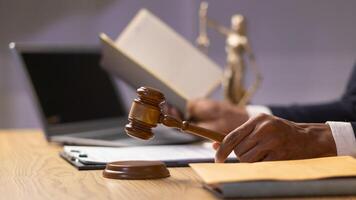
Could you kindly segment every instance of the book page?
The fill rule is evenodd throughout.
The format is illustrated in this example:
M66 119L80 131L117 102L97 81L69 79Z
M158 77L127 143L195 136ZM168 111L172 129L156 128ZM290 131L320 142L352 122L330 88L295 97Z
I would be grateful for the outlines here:
M221 83L222 71L220 67L170 27L152 13L145 9L141 9L138 13L117 39L115 43L121 50L134 59L150 72L160 79L171 88L179 92L185 99L189 99L201 97L205 97Z

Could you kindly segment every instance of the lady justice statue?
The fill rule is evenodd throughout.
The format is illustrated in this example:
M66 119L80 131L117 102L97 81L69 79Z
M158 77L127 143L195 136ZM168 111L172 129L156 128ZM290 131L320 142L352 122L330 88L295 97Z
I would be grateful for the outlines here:
M207 2L202 2L200 6L199 15L199 35L196 41L198 46L206 55L210 44L207 34L207 28L213 28L221 34L226 37L226 46L225 48L227 56L227 65L225 69L222 85L224 90L224 98L230 102L239 106L245 106L249 101L260 85L262 80L261 74L256 64L254 55L248 40L246 32L246 19L241 15L233 15L231 18L231 27L230 29L223 26L211 19L207 17L207 12L208 6ZM244 84L244 77L246 69L244 59L248 59L248 63L255 76L254 82L252 84L248 89L245 89Z

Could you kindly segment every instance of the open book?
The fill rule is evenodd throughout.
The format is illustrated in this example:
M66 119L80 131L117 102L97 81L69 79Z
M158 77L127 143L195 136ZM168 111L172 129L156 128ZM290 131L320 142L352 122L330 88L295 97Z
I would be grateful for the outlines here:
M239 197L261 197L314 196L337 195L356 195L356 158L346 157L330 157L313 159L282 161L263 162L253 163L242 163L194 164L189 164L193 169L203 180L207 188L219 195L226 198Z
M142 8L115 41L111 39L104 33L100 34L102 46L102 66L110 72L116 75L135 88L143 86L149 86L158 89L164 93L169 103L181 110L185 110L187 100L196 98L207 97L213 90L219 86L222 75L222 70L215 63L167 25L147 10Z

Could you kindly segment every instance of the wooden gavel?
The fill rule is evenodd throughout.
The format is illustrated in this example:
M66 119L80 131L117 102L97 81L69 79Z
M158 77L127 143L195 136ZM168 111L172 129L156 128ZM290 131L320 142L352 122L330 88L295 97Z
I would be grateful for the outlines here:
M219 142L221 142L225 136L224 134L193 125L186 121L182 121L171 116L165 115L162 111L162 107L166 101L164 95L159 91L155 89L148 87L140 87L137 91L138 97L133 101L130 112L128 117L129 123L125 126L125 130L127 134L133 137L142 139L147 140L154 136L152 129L160 123L168 127L177 128L183 131L208 139Z

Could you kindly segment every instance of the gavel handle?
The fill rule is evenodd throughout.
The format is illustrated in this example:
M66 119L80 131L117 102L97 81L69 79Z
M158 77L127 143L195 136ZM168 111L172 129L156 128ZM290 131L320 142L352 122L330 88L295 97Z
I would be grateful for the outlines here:
M223 140L225 136L224 134L207 129L197 126L193 125L186 121L182 121L167 115L164 115L160 120L163 125L170 127L177 128L181 129L181 130L195 135L211 140L216 141L221 143Z
M225 136L221 133L220 133L207 129L197 126L193 125L186 121L183 121L182 124L182 130L193 134L199 136L204 137L204 138L219 142L220 143L222 142Z

